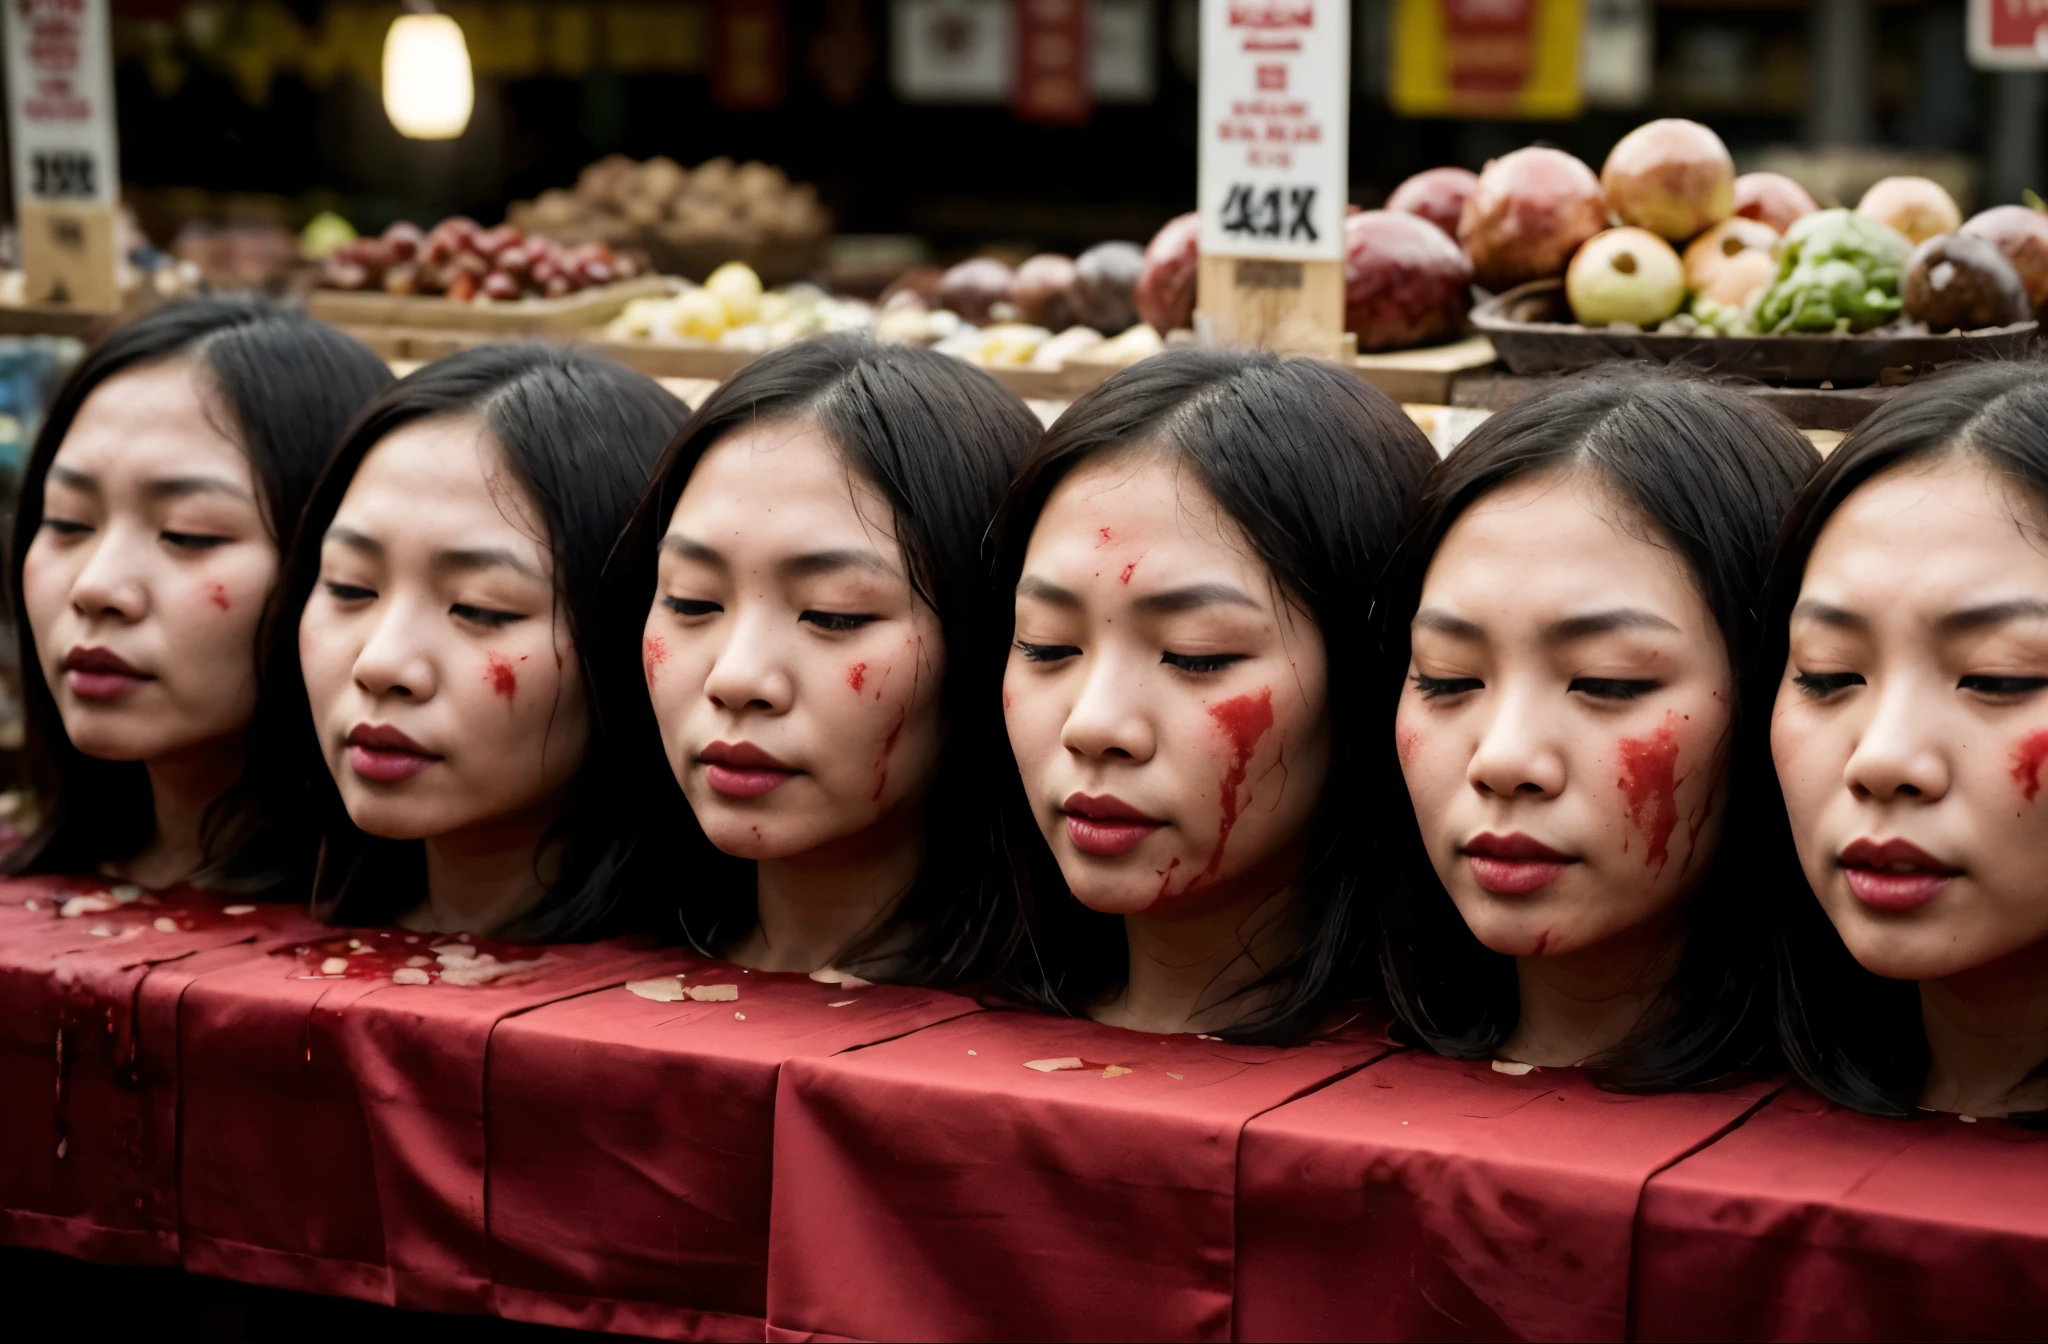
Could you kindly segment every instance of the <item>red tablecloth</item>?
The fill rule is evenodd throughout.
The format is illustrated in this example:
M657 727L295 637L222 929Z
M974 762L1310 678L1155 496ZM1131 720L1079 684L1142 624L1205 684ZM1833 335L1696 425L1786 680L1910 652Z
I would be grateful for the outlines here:
M989 1012L933 1027L897 1041L824 1059L794 1059L784 1069L777 1103L768 1299L771 1338L831 1335L870 1339L1094 1338L1228 1340L1231 1335L1238 1145L1246 1121L1375 1058L1390 1048L1378 1033L1353 1028L1325 1042L1286 1052L1188 1036L1163 1037L1027 1013ZM1064 1058L1084 1060L1087 1068L1040 1073L1025 1064Z
M1727 1137L1660 1174L1649 1185L1642 1210L1636 1279L1637 1333L1643 1339L2038 1339L2048 1336L2048 1136L1992 1120L1968 1124L1948 1115L1903 1122L1849 1111L1792 1088Z
M0 887L0 1079L0 1242L114 1263L174 1264L178 1261L176 1026L181 992L195 974L258 957L265 942L292 937L312 927L302 913L288 907L247 905L192 888L147 895L125 886L126 903L116 900L105 878L26 878ZM73 901L71 918L59 913Z
M303 956L285 953L201 976L187 989L181 1023L183 1246L186 1267L219 1277L424 1309L479 1312L491 1310L485 1226L484 1075L489 1037L503 1018L634 978L671 957L619 942L498 951L543 956L487 983L398 984L386 970L315 979L326 952L347 953L332 943ZM391 931L360 931L365 941L400 937Z
M1631 1241L1640 1193L1651 1174L1730 1128L1769 1095L1775 1083L1641 1098L1602 1092L1575 1070L1539 1070L1516 1077L1488 1065L1405 1051L1250 1123L1243 1139L1239 1177L1238 1339L1623 1339L1626 1335Z
M503 1024L492 1039L488 1083L491 1267L501 1314L538 1323L684 1339L762 1339L776 1083L786 1060L826 1057L978 1011L969 999L937 992L880 986L846 989L797 975L757 973L677 953L671 964L689 986L736 985L737 1001L651 1001L619 988L552 1005Z

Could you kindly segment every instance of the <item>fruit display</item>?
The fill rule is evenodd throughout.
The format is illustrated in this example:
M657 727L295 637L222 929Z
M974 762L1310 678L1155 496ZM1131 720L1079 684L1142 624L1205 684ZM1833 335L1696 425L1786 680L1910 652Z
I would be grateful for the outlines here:
M1359 351L1372 351L1408 347L1443 340L1461 331L1473 272L1470 261L1445 232L1417 214L1392 209L1353 213L1345 220L1345 281L1346 329L1355 334Z
M1384 208L1416 215L1436 225L1447 235L1455 239L1465 204L1478 185L1478 174L1462 167L1448 166L1424 170L1405 180L1387 197Z
M1572 255L1584 242L1608 227L1608 213L1600 182L1588 166L1567 153L1544 147L1528 147L1486 163L1458 224L1458 240L1472 261L1477 282L1488 289L1503 290L1527 281L1563 273Z
M1610 151L1599 180L1610 211L1625 224L1643 228L1671 242L1683 243L1734 213L1734 169L1732 157L1718 135L1696 122L1673 118L1652 121L1625 135Z
M1962 216L1954 201L1941 186L1923 177L1900 176L1882 179L1870 187L1856 206L1857 213L1887 224L1916 245L1938 235L1953 233L1962 226Z
M514 203L507 220L517 227L571 244L601 243L615 251L643 251L658 271L699 280L726 261L741 260L772 283L804 279L816 267L832 225L812 186L792 183L781 168L758 162L736 163L730 158L714 158L692 169L662 156L639 162L614 154L586 167L572 188L546 191L533 201Z
M2016 270L2026 288L2034 312L2037 316L2048 303L2048 214L2028 206L2002 205L1980 212L1962 225L1958 234L1983 238L1995 244Z
M1796 220L1819 210L1820 206L1807 189L1783 174L1771 172L1753 172L1736 177L1733 185L1734 215L1757 220L1768 225L1780 235Z
M1084 251L1075 261L1075 278L1071 299L1076 320L1111 336L1128 331L1138 319L1134 295L1143 269L1144 251L1134 242L1116 240L1100 243Z
M1586 242L1575 254L1566 273L1566 294L1572 311L1583 324L1594 326L1622 323L1651 328L1676 315L1686 296L1686 272L1678 253L1659 234L1643 228L1624 226L1604 231Z
M1199 216L1193 212L1173 218L1157 232L1144 251L1142 269L1133 295L1138 316L1160 333L1190 327L1195 306L1199 256Z
M605 329L606 339L689 342L757 353L823 333L867 328L874 322L873 308L859 301L834 298L815 286L801 284L770 290L745 263L728 263L712 273L701 286L679 281L684 287L669 297L633 299Z
M528 234L512 223L486 228L464 216L445 219L426 232L407 220L394 223L380 236L360 238L334 249L321 269L321 287L346 291L377 291L396 296L439 296L455 302L507 302L527 298L559 298L641 274L645 267L632 253L619 254L600 241L571 246L550 238Z

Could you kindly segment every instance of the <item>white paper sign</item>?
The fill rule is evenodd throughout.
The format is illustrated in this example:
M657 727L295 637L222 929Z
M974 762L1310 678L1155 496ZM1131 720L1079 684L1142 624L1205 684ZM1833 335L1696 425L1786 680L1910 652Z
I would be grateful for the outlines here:
M4 7L8 107L15 200L113 205L118 193L113 94L110 76L107 0L0 0Z
M1348 189L1350 0L1202 0L1199 196L1202 252L1209 255L1263 257L1293 260L1341 260Z

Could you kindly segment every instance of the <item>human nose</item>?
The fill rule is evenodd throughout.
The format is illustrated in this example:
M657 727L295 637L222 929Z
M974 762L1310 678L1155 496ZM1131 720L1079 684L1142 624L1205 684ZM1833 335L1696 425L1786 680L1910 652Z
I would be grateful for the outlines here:
M1486 721L1468 769L1468 780L1478 792L1504 798L1552 798L1564 791L1568 772L1555 740L1557 717L1554 711L1545 713L1532 693L1511 687L1496 695L1492 714Z
M794 699L794 682L768 612L752 614L743 611L728 623L726 639L715 654L705 687L706 696L720 708L732 712L751 710L772 714L786 713Z
M354 664L354 681L371 698L395 696L418 702L431 698L437 688L436 666L423 625L426 614L418 605L394 600L369 615L370 627Z
M1157 743L1156 728L1148 711L1145 678L1139 670L1119 665L1115 660L1099 658L1085 672L1080 692L1063 725L1061 742L1068 751L1088 759L1118 758L1141 764L1153 758Z
M1950 783L1949 763L1930 700L1931 687L1918 686L1904 678L1870 688L1877 693L1866 697L1870 715L1861 726L1845 768L1845 784L1855 797L1883 802L1912 798L1931 801L1944 795Z
M75 612L88 619L108 618L125 623L139 621L150 608L150 592L146 577L149 570L131 529L110 528L93 541L90 553L73 582L70 597Z

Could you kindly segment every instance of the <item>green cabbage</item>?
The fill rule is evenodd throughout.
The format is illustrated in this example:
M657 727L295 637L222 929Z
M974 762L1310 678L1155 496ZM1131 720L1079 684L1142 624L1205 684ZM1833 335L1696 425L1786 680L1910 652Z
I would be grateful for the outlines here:
M1881 221L1838 207L1808 215L1793 223L1780 246L1778 271L1757 305L1754 325L1760 333L1864 331L1894 319L1902 309L1899 280L1913 249L1908 239Z

